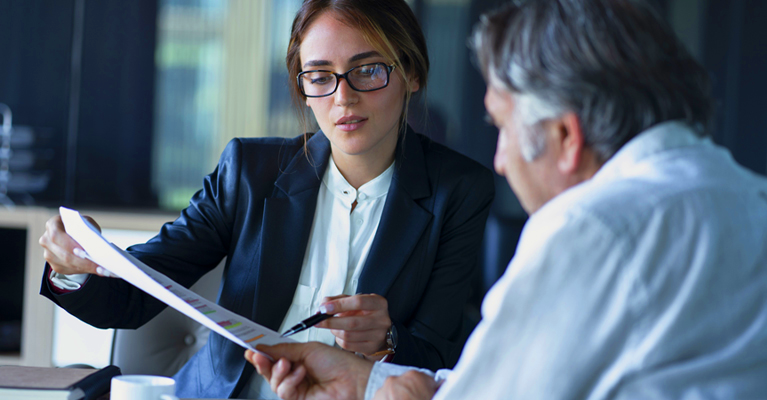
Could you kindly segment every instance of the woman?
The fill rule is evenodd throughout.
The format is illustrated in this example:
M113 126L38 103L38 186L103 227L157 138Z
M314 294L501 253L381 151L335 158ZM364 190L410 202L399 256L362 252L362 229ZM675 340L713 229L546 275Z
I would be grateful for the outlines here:
M234 139L226 148L217 167L175 222L165 225L157 237L129 250L135 257L188 287L227 255L226 271L218 304L281 332L320 309L336 316L297 336L297 340L319 340L377 360L394 351L387 361L434 369L443 367L458 349L462 308L469 294L469 277L476 259L494 188L490 172L466 158L411 131L404 122L411 93L425 87L428 67L425 41L415 18L405 1L305 0L294 21L287 58L294 97L311 109L321 131L289 140L276 138ZM138 327L162 310L162 305L125 282L90 275L76 291L62 292L70 283L69 273L96 273L97 265L70 255L79 246L66 235L58 217L51 220L41 241L52 273L46 272L42 293L83 320L99 327ZM176 374L180 397L275 396L242 356L242 348L213 334L206 345Z

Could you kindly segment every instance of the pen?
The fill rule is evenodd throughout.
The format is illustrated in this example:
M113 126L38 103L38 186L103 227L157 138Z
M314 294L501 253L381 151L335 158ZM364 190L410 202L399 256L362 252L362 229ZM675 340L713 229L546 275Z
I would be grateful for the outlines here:
M299 332L303 331L329 318L334 316L331 314L321 314L316 314L309 317L300 322L281 335L281 337L287 337Z

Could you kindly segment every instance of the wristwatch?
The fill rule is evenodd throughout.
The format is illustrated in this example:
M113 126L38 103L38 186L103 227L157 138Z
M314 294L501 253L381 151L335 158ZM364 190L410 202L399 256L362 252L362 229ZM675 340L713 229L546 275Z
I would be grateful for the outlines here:
M385 356L376 362L390 362L394 357L396 350L398 339L396 327L392 324L389 329L386 333L385 337L385 341L387 348L369 355L366 357L372 357ZM361 353L354 353L362 358L367 356Z
M387 349L392 356L395 353L398 341L397 331L395 326L396 325L392 324L389 329L386 333L386 337Z
M395 354L398 341L397 331L395 326L396 325L392 324L386 334L385 340L386 338L387 349L384 351L386 355L383 359L379 360L379 362L391 362L393 359Z

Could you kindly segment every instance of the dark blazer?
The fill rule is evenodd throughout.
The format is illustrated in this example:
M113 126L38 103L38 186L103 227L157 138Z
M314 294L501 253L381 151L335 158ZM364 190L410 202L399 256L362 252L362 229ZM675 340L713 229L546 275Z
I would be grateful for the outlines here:
M145 244L133 246L128 250L140 260L187 287L217 265L224 256L228 257L217 303L272 329L278 329L293 299L308 242L321 181L329 159L330 143L321 131L304 143L303 135L293 139L271 138L241 138L230 141L213 173L205 177L203 186L177 220L164 226L158 235ZM488 212L494 193L492 174L485 167L409 129L397 145L395 170L378 229L358 283L357 293L377 293L388 299L389 313L400 337L394 362L432 369L447 367L446 363L460 347L461 313L469 296L471 271L476 264ZM163 304L123 281L91 276L79 291L58 295L52 292L45 278L40 292L83 321L102 328L137 328L163 310ZM213 333L204 347L176 374L179 397L227 397L238 394L255 369L244 360L242 347Z

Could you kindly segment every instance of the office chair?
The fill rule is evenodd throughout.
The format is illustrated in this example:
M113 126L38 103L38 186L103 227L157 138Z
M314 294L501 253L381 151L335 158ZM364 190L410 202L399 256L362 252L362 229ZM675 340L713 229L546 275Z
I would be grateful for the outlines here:
M116 329L114 335L111 356L111 364L119 366L123 374L140 374L170 376L174 375L206 342L210 331L205 327L174 309L168 307L143 326L137 329ZM226 259L224 259L216 268L205 275L192 286L191 290L209 300L216 301Z

